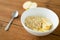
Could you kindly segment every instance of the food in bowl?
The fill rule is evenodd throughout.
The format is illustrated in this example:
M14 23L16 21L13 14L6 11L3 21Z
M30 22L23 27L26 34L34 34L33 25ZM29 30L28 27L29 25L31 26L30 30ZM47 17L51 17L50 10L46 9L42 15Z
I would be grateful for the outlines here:
M51 29L53 24L52 23L48 18L37 16L28 16L25 20L25 25L29 28L33 30L41 32L45 32Z
M45 36L53 32L58 26L59 22L59 18L57 14L53 11L47 8L39 7L35 8L32 8L23 12L23 14L21 16L21 21L22 25L27 32L33 35L38 36ZM50 20L49 23L51 20L52 24L51 22L52 26L51 27L48 31L41 32L36 30L37 31L30 29L32 28L28 28L30 27L26 25L25 22L26 18L30 16L38 16L42 18L46 18Z

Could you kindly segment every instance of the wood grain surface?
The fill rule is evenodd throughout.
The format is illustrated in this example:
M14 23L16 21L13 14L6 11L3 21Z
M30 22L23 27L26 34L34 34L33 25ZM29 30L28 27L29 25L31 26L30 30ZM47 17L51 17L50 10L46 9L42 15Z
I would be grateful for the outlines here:
M23 6L23 3L27 1L32 1L37 3L38 5L38 7L45 7L50 9L54 11L54 13L55 11L58 16L60 20L60 0L0 0L0 40L60 40L60 23L59 21L59 25L56 30L52 33L46 36L41 37L35 36L34 36L30 34L25 30L21 24L20 18L23 12L25 11L22 6ZM10 20L11 19L11 15L14 10L18 10L19 11L19 15L18 18L14 19L14 20L9 30L10 31L5 31L4 29Z

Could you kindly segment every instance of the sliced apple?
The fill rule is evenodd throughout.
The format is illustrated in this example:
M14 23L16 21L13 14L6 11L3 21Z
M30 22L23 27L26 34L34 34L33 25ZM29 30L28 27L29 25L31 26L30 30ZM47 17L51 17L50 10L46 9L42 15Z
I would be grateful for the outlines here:
M29 1L28 1L23 4L23 8L27 10L28 9L37 7L37 3Z
M33 2L30 6L29 8L36 8L37 7L37 3Z

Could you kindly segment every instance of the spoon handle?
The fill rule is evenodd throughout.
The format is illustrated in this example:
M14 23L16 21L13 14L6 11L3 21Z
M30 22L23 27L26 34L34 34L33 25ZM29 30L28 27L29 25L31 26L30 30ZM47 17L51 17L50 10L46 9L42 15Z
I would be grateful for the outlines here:
M12 18L9 22L5 28L6 31L9 29L12 22L14 18Z

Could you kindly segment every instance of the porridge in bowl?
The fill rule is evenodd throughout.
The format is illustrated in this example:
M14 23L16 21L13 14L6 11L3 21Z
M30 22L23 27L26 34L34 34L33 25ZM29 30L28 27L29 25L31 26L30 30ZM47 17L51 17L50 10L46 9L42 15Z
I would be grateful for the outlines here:
M25 20L25 25L29 28L36 31L43 32L47 31L51 29L53 24L52 23L48 18L37 16L28 16Z
M51 33L57 28L59 23L59 19L55 12L47 8L39 7L35 8L32 8L28 10L24 11L21 17L21 21L22 25L27 32L33 35L38 36L43 36L47 35Z

